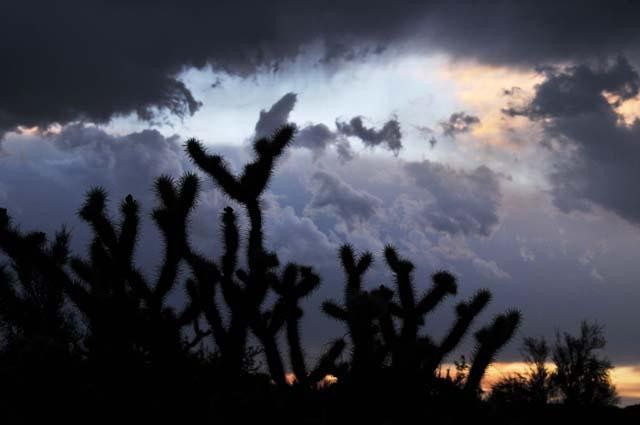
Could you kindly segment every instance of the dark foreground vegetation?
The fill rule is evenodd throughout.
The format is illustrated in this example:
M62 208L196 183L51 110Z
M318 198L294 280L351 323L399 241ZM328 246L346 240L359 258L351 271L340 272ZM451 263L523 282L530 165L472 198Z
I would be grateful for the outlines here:
M425 335L428 314L458 289L455 277L444 270L434 273L429 291L417 295L412 278L413 264L390 246L384 250L384 259L395 279L391 284L366 289L362 281L374 258L345 244L338 252L346 283L341 301L324 301L322 311L345 325L349 337L329 341L322 356L312 363L303 351L300 301L318 287L321 278L308 265L280 264L277 255L265 248L261 199L278 159L292 141L295 129L286 125L270 138L254 142L255 160L238 176L232 175L222 157L207 154L199 142L189 139L185 149L192 160L240 209L226 208L221 215L224 255L215 260L191 247L188 224L199 194L199 178L190 173L176 181L164 175L155 182L158 202L152 217L164 237L164 255L152 280L134 262L140 217L138 203L129 195L122 201L118 219L108 213L107 194L99 188L89 191L78 215L92 228L93 238L86 256L74 256L68 249L69 234L63 230L50 240L41 232L23 233L11 220L6 210L0 210L0 248L5 255L5 264L0 270L0 319L3 333L0 354L0 410L3 423L64 422L107 423L217 423L366 424L486 422L503 423L572 422L586 417L614 423L631 422L632 411L611 407L616 398L608 380L609 364L592 353L604 344L599 328L585 324L578 339L567 334L551 351L542 340L526 340L528 358L534 366L530 374L506 377L487 398L479 386L487 367L516 331L522 318L517 310L508 310L474 332L476 347L469 365L460 364L456 375L441 372L441 363L470 331L476 317L488 304L492 295L485 289L456 305L456 317L442 340L436 341ZM574 369L548 371L544 363L552 350L556 364L572 364ZM186 292L186 302L179 309L168 302L168 295L178 290ZM240 230L238 213L246 215L249 228Z

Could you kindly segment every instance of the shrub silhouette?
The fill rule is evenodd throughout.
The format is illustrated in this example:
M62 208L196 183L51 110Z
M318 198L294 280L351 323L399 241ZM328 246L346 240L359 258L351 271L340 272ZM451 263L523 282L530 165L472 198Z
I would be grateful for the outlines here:
M490 397L490 402L497 405L523 408L528 407L540 408L551 401L555 391L552 379L554 375L547 365L551 349L544 338L528 337L524 338L521 351L528 370L524 373L515 373L501 379L492 386Z
M126 406L144 410L145 403L174 403L176 409L206 418L207 401L223 420L234 420L240 415L264 414L268 411L289 411L292 422L312 413L317 421L325 422L328 408L348 419L358 418L380 423L394 413L384 402L402 405L398 419L427 414L420 400L446 395L460 401L476 399L485 370L500 349L511 339L521 320L519 312L509 310L475 333L476 347L463 390L445 392L435 370L458 345L492 297L486 289L456 306L456 319L442 341L436 342L423 332L430 312L448 297L457 294L458 280L445 270L433 274L431 289L417 296L413 280L413 264L388 245L383 256L395 279L392 285L366 290L362 279L375 259L370 251L358 255L350 245L341 246L339 255L346 281L342 304L329 300L322 304L323 312L346 324L351 352L347 361L339 362L348 342L341 338L335 339L313 368L308 365L303 349L300 300L312 293L320 284L320 278L310 266L288 263L282 268L277 255L264 247L262 197L281 155L292 142L296 128L284 125L269 138L258 139L253 145L255 159L235 176L221 156L208 154L200 142L191 138L185 145L188 156L223 192L240 205L248 220L248 238L241 242L237 211L227 206L221 216L224 254L217 261L195 251L189 242L189 219L198 199L199 181L195 174L187 174L177 181L163 175L155 183L158 204L151 217L163 235L164 251L156 281L146 278L134 261L140 216L138 203L129 194L121 204L118 223L107 214L107 195L101 187L90 190L78 214L91 228L93 235L87 259L68 254L67 232L60 232L50 244L43 233L22 233L12 225L5 210L0 215L0 248L10 260L11 267L0 269L0 316L8 336L33 341L33 334L65 347L65 351L91 370L97 384L120 390L135 400ZM250 334L256 338L265 357L269 380L259 380L246 366ZM170 305L168 295L175 289L184 288L188 298L182 310ZM83 326L76 325L63 300L69 299ZM329 387L318 385L328 374L338 376L338 383ZM285 352L296 379L293 384L286 379ZM216 355L208 355L205 348L195 349L209 337ZM240 399L254 404L255 411L240 411ZM284 330L287 349L282 349L278 335ZM245 246L244 263L241 259L241 246Z
M605 347L606 343L603 333L603 328L597 324L583 321L580 328L580 334L576 336L566 333L556 335L556 341L553 348L552 357L556 367L552 380L557 389L561 393L564 403L574 406L603 406L612 405L617 402L616 392L610 381L609 370L613 367L609 360L599 355L597 351Z
M493 386L489 401L502 407L526 409L540 409L549 404L562 404L572 409L589 409L614 406L618 401L615 388L611 383L609 373L612 365L605 357L598 355L597 350L604 348L606 342L603 333L603 327L583 320L580 330L580 334L576 336L566 333L557 333L553 346L549 346L544 338L525 338L523 342L523 354L525 362L530 366L526 374L515 374L505 377ZM554 369L547 368L546 362L550 357L553 362Z
M47 243L45 234L40 232L24 234L12 225L5 209L0 209L0 246L11 261L10 266L0 266L0 319L4 337L7 344L18 344L28 341L40 340L44 343L63 347L76 341L75 322L64 306L64 293L61 286L52 281L55 277L48 273L46 269L33 266L33 262L39 260L57 266L61 266L67 263L69 255L68 243L69 235L64 229L57 233L52 243Z

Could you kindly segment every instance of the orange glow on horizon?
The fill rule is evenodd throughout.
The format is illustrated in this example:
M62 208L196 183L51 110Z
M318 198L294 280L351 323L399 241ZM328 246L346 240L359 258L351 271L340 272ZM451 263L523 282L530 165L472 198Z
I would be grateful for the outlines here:
M640 365L621 365L613 368L610 373L611 379L617 390L618 394L623 399L623 404L636 403L640 403ZM482 389L488 393L493 385L501 379L512 374L525 373L529 370L529 365L523 362L498 362L490 365L487 370L481 384ZM334 384L338 382L338 378L328 373L318 384L318 388L322 388ZM441 366L440 370L443 376L449 371L452 377L455 377L456 371L455 365L450 363L446 363ZM292 373L287 373L285 379L288 384L293 385L296 381L296 376ZM554 367L553 363L547 363L548 369L553 371Z
M621 365L613 368L610 373L611 379L617 390L620 397L627 399L635 399L634 403L640 402L640 365ZM529 367L526 363L520 362L498 362L489 366L482 382L482 387L484 391L489 391L492 385L502 378L511 374L522 373L526 373ZM455 377L455 365L451 364L443 364L441 370L445 373L448 368ZM553 371L553 364L548 362L547 367Z

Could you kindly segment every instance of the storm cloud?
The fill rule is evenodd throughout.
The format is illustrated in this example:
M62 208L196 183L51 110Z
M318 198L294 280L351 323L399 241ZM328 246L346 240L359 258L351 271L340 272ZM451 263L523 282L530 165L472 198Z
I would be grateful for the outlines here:
M196 171L184 152L183 139L176 135L167 137L155 130L147 130L121 135L114 135L96 127L77 124L65 128L58 134L26 136L9 136L5 142L5 155L0 158L0 207L6 208L16 224L26 229L36 229L52 233L64 225L71 231L72 248L79 253L84 252L90 229L78 219L77 211L84 201L84 196L91 188L99 186L106 190L114 217L121 200L130 194L141 204L142 237L138 253L145 272L154 273L162 244L160 235L151 219L151 212L157 203L154 188L155 179L163 174L177 180L186 173ZM216 217L228 201L220 192L213 188L210 180L203 178L201 195L191 224L194 246L210 249L211 241L218 239L217 228L211 226L211 217ZM242 153L242 149L219 147L232 164Z
M406 164L406 172L415 180L416 184L431 195L431 200L423 207L422 214L425 221L436 230L453 235L460 234L465 235L490 236L499 224L499 216L498 211L501 199L500 182L497 174L485 166L481 166L472 171L455 170L445 165L426 160L421 162L414 162Z
M336 130L332 130L325 124L320 124L309 123L299 128L296 137L296 141L293 146L299 148L305 148L311 150L316 157L320 156L331 146L335 146L336 152L342 161L349 161L355 157L355 153L347 137L356 137L367 147L383 146L397 154L402 148L402 135L398 119L392 119L388 121L378 130L364 126L363 117L359 116L352 118L347 124L336 119ZM255 137L264 137L271 134L279 127L289 122L289 117L297 102L297 94L291 92L284 95L267 110L261 110L255 129Z
M397 155L402 148L402 134L399 122L395 117L388 121L378 130L372 127L365 126L362 117L358 116L353 118L348 122L344 122L336 121L336 125L339 132L346 136L351 136L360 138L365 145L369 147L382 146L393 152Z
M183 152L182 141L192 135L217 144L235 138L237 145L208 145L209 150L224 155L236 171L248 160L247 140L267 135L293 118L299 128L295 142L278 169L264 199L266 244L285 260L316 266L324 280L305 317L311 347L340 333L315 308L324 297L334 297L343 280L335 250L346 241L379 257L385 244L393 244L416 263L416 282L428 285L430 272L444 267L460 277L462 297L486 285L496 294L495 313L507 305L521 308L526 319L521 335L552 335L557 327L568 329L585 317L605 323L614 361L637 362L640 339L637 317L637 244L640 227L640 197L634 187L640 176L639 65L640 3L627 1L471 1L349 0L329 5L325 2L160 0L47 2L26 0L0 4L0 140L5 133L0 160L0 202L23 228L56 231L63 222L70 226L75 252L84 253L88 231L75 214L88 188L101 184L109 192L112 208L129 192L141 202L144 218L140 253L147 259L143 270L153 273L161 243L148 213L155 204L151 185L160 173L178 177L194 168ZM206 177L192 225L194 244L216 258L220 247L217 220L228 199ZM378 261L369 278L385 281L384 261ZM519 359L516 349L507 348L505 357ZM42 130L55 123L47 134L28 129L37 125ZM296 111L297 102L310 102ZM434 318L434 327L447 322Z
M637 98L640 85L640 76L625 58L621 57L611 63L599 66L579 65L562 70L553 68L545 69L546 80L536 87L535 94L529 103L518 108L514 107L507 109L506 113L512 115L523 115L542 123L546 136L545 143L555 154L555 170L550 177L555 205L564 211L590 211L596 205L605 208L634 223L640 224L640 196L633 188L633 182L640 180L640 169L637 164L640 159L640 122L636 119L628 124L616 109L625 101Z
M297 94L293 93L287 93L275 103L271 107L268 111L263 110L261 111L255 127L255 137L258 138L268 137L272 135L274 131L288 122L290 113L292 112L297 101Z
M400 0L390 7L387 1L352 0L327 6L317 1L298 3L282 0L266 3L253 0L215 2L164 0L151 2L144 0L103 2L98 0L54 2L26 0L18 2L3 2L0 8L0 50L4 64L0 70L0 129L7 130L75 121L107 122L111 117L134 113L146 120L157 118L167 113L185 117L198 110L200 103L178 75L184 70L209 66L216 70L237 75L249 76L260 70L277 70L289 60L299 56L309 44L320 43L325 51L320 63L357 59L361 54L374 54L394 48L398 50L445 52L456 57L473 58L486 62L527 65L620 52L634 54L640 34L636 23L640 5L625 1L523 1L515 3L503 1L417 2Z
M343 161L348 161L354 159L355 154L349 141L339 133L330 129L326 124L311 124L304 127L298 132L296 146L306 148L312 151L316 158L320 156L331 146L335 146L339 158Z
M314 186L314 191L311 199L306 208L309 211L324 209L328 209L334 212L348 224L353 224L366 221L379 211L383 203L382 200L362 190L357 190L342 180L337 176L321 170L313 174L312 179Z

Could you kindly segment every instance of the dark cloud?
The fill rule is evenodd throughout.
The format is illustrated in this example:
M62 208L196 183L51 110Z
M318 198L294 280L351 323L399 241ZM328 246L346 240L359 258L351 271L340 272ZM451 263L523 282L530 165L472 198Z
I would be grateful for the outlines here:
M397 155L402 148L402 133L400 127L399 121L395 118L388 121L378 131L374 128L365 126L362 117L358 116L351 119L348 123L344 122L336 121L336 125L339 132L343 135L357 137L368 147L373 147L382 145L393 152Z
M296 146L306 148L312 151L316 157L322 155L330 146L334 145L339 158L343 161L348 161L354 159L355 154L348 140L336 131L332 131L329 127L324 124L311 124L302 128L298 133L296 137Z
M324 124L314 124L312 123L300 128L296 135L296 140L293 146L297 148L306 148L313 152L316 158L320 156L332 145L336 147L336 152L341 161L345 162L353 159L355 155L348 140L340 133L332 130ZM268 111L262 110L255 127L255 136L260 137L269 136L277 128L289 122L289 116L293 110L297 101L297 93L290 92L286 94L275 103L271 107Z
M362 190L357 190L342 180L336 175L323 171L318 171L313 174L312 179L315 185L312 197L307 205L306 209L310 211L324 209L328 209L333 211L348 224L353 224L359 222L364 222L371 218L382 207L382 201L378 198Z
M348 123L336 121L337 130L332 130L325 124L308 124L299 129L296 136L296 141L293 146L299 148L305 148L311 150L316 157L322 154L331 146L335 146L336 152L341 161L345 162L353 159L355 154L347 137L357 137L367 146L371 147L382 145L397 154L402 147L402 135L399 122L395 119L387 121L381 129L367 128L363 123L363 117L355 117ZM268 111L262 110L255 127L255 135L260 138L272 134L275 129L287 123L297 101L297 93L287 93L275 103L271 107Z
M427 45L465 59L473 58L488 63L528 66L558 61L577 60L625 52L637 52L640 39L640 31L635 22L640 13L640 3L623 0L571 0L559 2L550 0L528 0L513 2L507 0L463 1L436 1L427 6L428 10L424 25L418 30Z
M480 123L480 119L476 116L467 113L462 111L451 114L448 120L442 121L439 124L444 135L450 137L454 137L459 134L466 133L472 130L472 128Z
M328 45L345 47L331 50L331 56L347 56L356 48L380 38L377 33L386 26L385 34L399 34L402 25L412 19L405 9L388 10L386 3L357 2L337 5L338 11L321 4L292 3L286 0L266 3L257 1L220 1L134 0L105 2L96 0L55 2L26 0L3 2L0 8L0 49L3 65L0 69L0 129L11 129L17 126L45 126L53 122L64 123L77 120L104 122L116 115L136 113L143 119L149 119L164 111L182 116L194 113L200 105L187 87L177 77L181 71L193 67L202 68L210 64L216 70L247 76L259 69L271 69L299 54L302 46L324 38ZM366 4L369 13L361 14L361 8Z
M595 204L610 210L630 221L640 225L640 195L633 189L635 182L640 181L640 142L640 121L636 120L628 125L615 109L621 102L638 97L640 82L640 77L624 58L620 58L612 63L596 67L580 65L561 70L550 68L545 70L546 80L537 87L534 96L528 104L505 111L512 115L523 115L541 122L546 135L545 144L555 153L555 171L551 176L552 192L556 206L567 212L575 210L589 211Z
M255 126L255 135L257 138L268 137L272 135L276 129L287 123L290 115L294 108L297 101L297 94L291 92L286 94L275 103L271 107L268 111L263 110L260 112L259 119Z
M324 153L329 146L336 146L336 151L339 157L343 161L348 161L354 158L355 155L348 140L336 131L332 131L329 127L324 124L314 124L312 123L300 128L296 135L296 140L293 146L299 148L305 148L311 150L317 158ZM293 110L297 102L297 93L290 92L286 94L272 105L268 111L262 110L255 127L255 137L263 137L271 135L277 128L289 122L289 116Z
M546 118L568 118L590 113L599 113L612 114L611 108L638 95L640 79L637 73L624 57L618 57L613 63L596 68L583 64L562 69L554 67L544 67L539 69L545 77L545 81L536 86L535 95L531 101L523 107L511 106L503 111L510 116L523 115L535 120ZM605 92L614 98L608 99L604 96Z
M296 135L297 139L296 145L299 147L305 147L313 151L324 152L327 148L327 147L335 142L337 134L324 124L311 124L301 129Z
M164 112L182 116L194 113L200 105L187 87L176 77L185 69L210 65L216 70L247 76L261 69L279 69L311 43L320 42L325 48L323 63L357 59L365 55L378 54L391 48L448 52L454 56L504 64L532 64L637 50L640 32L637 25L640 5L630 1L489 1L441 1L421 2L401 0L390 7L388 1L354 0L334 4L330 7L321 1L293 2L286 0L264 2L249 0L211 2L202 0L120 0L107 2L96 0L49 2L42 0L4 1L0 7L0 49L3 65L0 69L0 128L4 130L80 120L104 122L117 115L136 113L145 120Z
M499 222L498 211L502 197L500 189L499 176L486 166L481 166L470 172L456 170L442 164L425 160L425 161L407 163L405 169L417 184L432 196L421 209L422 218L434 229L452 235L456 234L482 236L490 236L496 228Z

